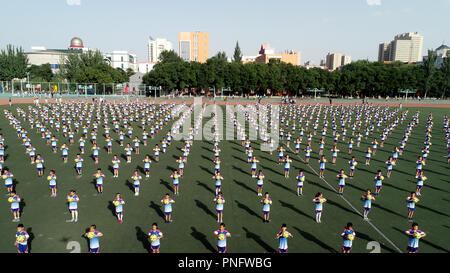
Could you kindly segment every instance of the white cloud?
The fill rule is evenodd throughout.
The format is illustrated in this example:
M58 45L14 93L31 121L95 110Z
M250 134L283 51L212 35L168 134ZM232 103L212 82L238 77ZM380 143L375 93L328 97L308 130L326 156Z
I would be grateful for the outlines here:
M367 4L370 6L380 6L381 4L381 0L366 0Z
M66 0L67 4L70 6L80 6L81 4L81 0Z

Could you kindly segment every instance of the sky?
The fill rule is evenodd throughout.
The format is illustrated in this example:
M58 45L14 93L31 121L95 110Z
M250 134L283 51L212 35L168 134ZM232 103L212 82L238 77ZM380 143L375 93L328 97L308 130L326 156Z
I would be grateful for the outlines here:
M30 51L32 46L44 46L48 48L67 48L72 37L79 36L83 41L85 47L96 48L104 52L116 50L126 50L137 55L139 62L147 61L147 43L150 35L154 38L165 38L173 43L175 51L178 52L178 33L184 31L202 31L209 32L210 40L210 56L224 50L229 58L233 54L236 41L238 41L243 55L256 56L262 43L267 43L278 52L290 49L300 51L302 64L311 59L316 65L330 52L337 52L352 56L352 60L365 59L377 61L378 43L391 41L397 33L416 32L424 36L423 51L424 56L427 49L435 49L443 43L450 44L450 18L447 13L450 8L450 0L302 0L131 0L0 0L0 49L4 49L7 43L23 47L25 51Z

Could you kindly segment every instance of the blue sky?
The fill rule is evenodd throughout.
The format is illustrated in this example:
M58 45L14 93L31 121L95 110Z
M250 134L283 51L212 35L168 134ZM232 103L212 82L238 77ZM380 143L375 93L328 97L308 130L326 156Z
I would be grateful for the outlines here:
M49 48L66 48L71 38L77 36L82 38L86 47L97 48L104 52L115 50L127 50L138 55L139 61L147 61L146 45L149 36L166 38L172 42L178 52L178 31L206 31L210 33L210 56L224 50L231 57L237 40L244 55L256 55L262 43L268 43L278 51L293 49L302 52L302 63L310 59L317 64L329 51L350 54L353 60L362 59L376 60L378 43L392 40L396 34L416 31L424 36L424 55L428 48L436 48L444 41L450 45L450 20L447 13L450 8L450 0L419 1L415 0L242 0L106 0L16 0L12 1L0 0L1 13L0 18L0 48L4 48L6 44L20 45L28 52L32 46L45 46Z

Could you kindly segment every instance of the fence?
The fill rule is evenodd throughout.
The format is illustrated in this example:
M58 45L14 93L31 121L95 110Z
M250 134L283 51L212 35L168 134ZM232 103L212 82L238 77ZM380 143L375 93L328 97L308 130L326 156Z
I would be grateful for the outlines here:
M11 81L0 81L0 93L28 95L39 95L80 96L112 96L116 95L125 96L123 95L132 96L147 96L156 97L165 96L170 93L159 87L148 86L143 84L138 85L134 84L98 83L72 83L50 82L31 82L19 80L13 80Z

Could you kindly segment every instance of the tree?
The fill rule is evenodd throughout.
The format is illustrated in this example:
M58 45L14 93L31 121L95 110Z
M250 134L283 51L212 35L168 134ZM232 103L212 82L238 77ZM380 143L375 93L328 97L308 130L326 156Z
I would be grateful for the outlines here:
M1 51L0 56L0 80L10 81L16 78L21 79L26 78L27 74L28 59L23 51L22 47L16 47L12 45L7 45L6 48Z
M450 92L450 51L447 51L446 57L443 58L443 62L440 68L441 73L442 71L443 83L441 97L441 98L445 98L443 97Z
M131 68L127 68L126 73L128 77L129 78L137 73Z
M97 83L101 84L105 83L124 83L129 81L129 77L126 71L120 68L114 69L105 61L102 54L98 51L86 51L88 52L76 53L72 53L62 60L62 64L60 67L60 75L70 82L87 83Z
M172 50L168 51L169 50L165 50L161 52L159 58L159 63L161 64L177 62L184 62L184 60L180 57Z
M39 66L35 65L32 65L26 69L29 74L29 79L32 81L36 81L51 82L53 78L53 73L51 67L49 63L45 64L43 64Z
M239 46L238 42L237 40L236 45L234 51L233 58L233 62L241 63L242 61L242 55L241 50Z
M428 57L423 59L423 64L425 71L425 90L424 97L426 98L429 91L431 89L433 78L434 73L436 69L435 67L436 57L432 50L428 50Z

